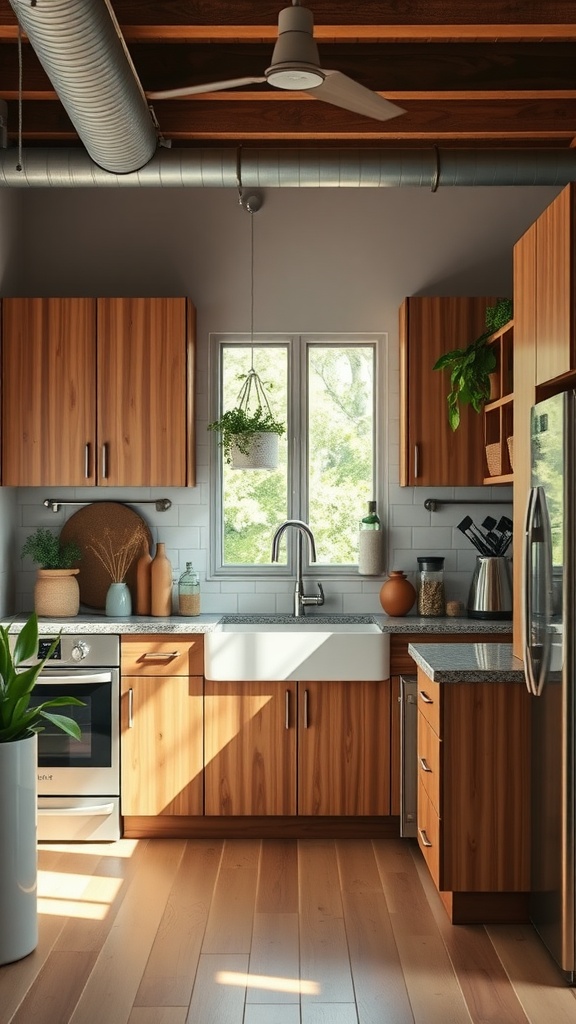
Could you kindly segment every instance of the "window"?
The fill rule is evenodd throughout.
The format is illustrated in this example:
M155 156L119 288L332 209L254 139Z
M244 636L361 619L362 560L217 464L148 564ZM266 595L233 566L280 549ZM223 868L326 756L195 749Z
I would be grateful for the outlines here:
M382 341L372 336L328 336L255 338L253 347L244 340L221 336L212 339L214 417L236 405L244 374L252 365L267 388L273 417L288 424L286 433L279 439L279 462L276 470L234 470L225 461L215 439L213 485L214 509L212 557L215 575L288 575L291 570L290 547L282 541L280 565L271 563L271 541L276 528L287 518L299 518L309 523L316 541L317 564L327 573L356 572L358 519L365 513L367 500L377 497L377 426L378 356ZM293 539L290 533L286 537L289 546Z

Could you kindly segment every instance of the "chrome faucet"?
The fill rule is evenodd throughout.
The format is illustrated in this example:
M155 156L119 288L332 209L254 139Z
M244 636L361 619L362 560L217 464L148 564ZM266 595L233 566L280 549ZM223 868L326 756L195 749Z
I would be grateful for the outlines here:
M319 606L324 604L324 594L322 585L317 583L319 594L315 596L306 596L304 592L302 574L302 547L303 537L307 536L309 547L309 560L316 562L316 550L313 534L309 526L301 520L292 519L286 521L279 526L275 532L272 543L272 551L271 558L273 562L278 562L279 547L281 539L285 531L291 527L295 528L298 532L296 552L296 577L294 595L294 614L296 618L305 614L305 607L313 605Z

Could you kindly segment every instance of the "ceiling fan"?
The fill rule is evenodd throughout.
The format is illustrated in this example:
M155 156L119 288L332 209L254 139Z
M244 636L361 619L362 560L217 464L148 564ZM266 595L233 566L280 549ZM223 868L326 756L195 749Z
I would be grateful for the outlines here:
M379 120L384 121L406 112L399 107L340 72L321 68L318 51L313 35L313 16L311 11L300 5L299 0L292 0L292 6L280 10L278 26L279 33L272 57L272 61L262 77L247 77L213 82L197 86L191 86L146 93L148 99L167 99L198 94L265 82L279 89L304 91L317 98L333 105Z

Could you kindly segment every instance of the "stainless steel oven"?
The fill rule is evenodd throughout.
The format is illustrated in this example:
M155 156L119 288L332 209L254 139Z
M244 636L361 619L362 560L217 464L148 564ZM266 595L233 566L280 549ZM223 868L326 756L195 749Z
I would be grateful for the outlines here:
M84 702L82 707L63 707L62 713L77 720L83 737L77 741L46 723L46 729L38 735L38 837L39 841L114 840L120 838L119 697L119 636L91 635L61 635L57 647L41 673L33 694L35 704L59 695L74 695ZM36 661L44 656L54 640L54 636L40 636Z

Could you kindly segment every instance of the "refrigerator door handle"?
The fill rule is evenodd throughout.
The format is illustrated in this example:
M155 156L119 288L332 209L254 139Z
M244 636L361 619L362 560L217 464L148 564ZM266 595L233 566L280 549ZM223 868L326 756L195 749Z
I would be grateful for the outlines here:
M549 628L552 616L553 566L552 543L552 532L545 492L542 487L537 487L537 503L540 511L542 542L544 553L544 582L545 618L546 625L543 640L539 674L536 686L536 696L540 696L548 677L551 659L551 638Z
M532 568L532 539L537 501L537 489L532 487L529 493L526 512L523 553L522 619L524 666L525 680L527 688L530 694L536 696L537 690L530 640L532 617L532 599L531 590Z

